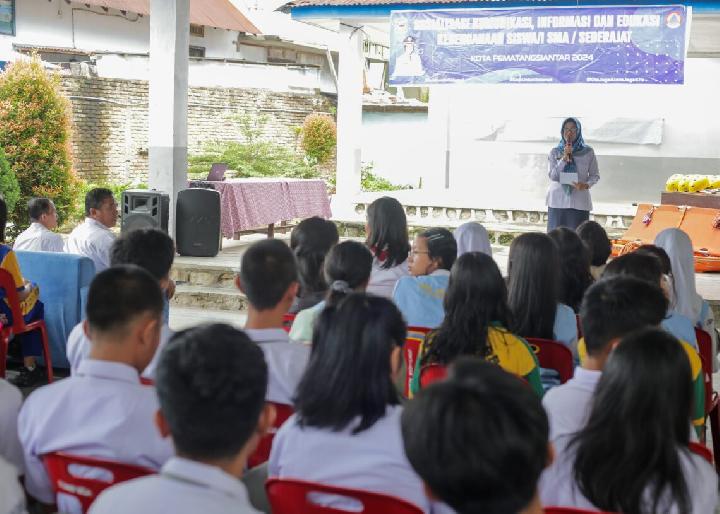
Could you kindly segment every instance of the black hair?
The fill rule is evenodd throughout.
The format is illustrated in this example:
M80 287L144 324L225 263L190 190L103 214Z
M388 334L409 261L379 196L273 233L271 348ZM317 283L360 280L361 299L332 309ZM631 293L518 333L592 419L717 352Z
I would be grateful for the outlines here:
M87 319L91 329L104 333L108 333L123 330L138 317L148 312L160 319L164 306L163 296L157 281L149 272L135 265L123 265L109 268L97 274L90 285L87 302Z
M7 209L7 204L0 194L0 242L3 243L5 242L5 234L8 214Z
M593 282L593 278L590 272L590 254L578 235L573 231L565 227L553 229L548 234L555 242L558 248L560 260L560 272L559 276L560 290L560 302L570 306L577 314L585 291Z
M488 344L488 329L491 322L499 322L505 327L510 326L511 317L507 302L507 293L506 286L496 263L491 257L480 252L468 252L459 257L452 268L444 300L445 317L439 328L427 335L427 339L432 342L423 358L423 363L432 362L448 364L460 355L474 355L485 358L491 350Z
M330 288L326 301L326 305L332 305L361 285L368 282L371 272L373 257L370 251L364 244L354 241L345 241L333 247L330 251L325 261L325 276Z
M576 230L578 235L588 249L590 256L590 262L592 266L601 266L605 264L610 256L612 248L611 243L604 228L599 223L589 220L585 220Z
M574 476L582 494L596 507L604 511L631 513L649 512L656 513L670 498L677 507L677 512L692 512L691 501L678 452L688 452L689 434L693 396L691 369L686 354L677 340L662 329L647 329L624 338L613 352L604 369L596 390L587 425L573 439L569 445L576 448Z
M671 261L666 251L661 247L651 244L644 244L637 249L634 253L645 255L652 255L659 259L661 266L661 270L663 274L672 275L672 266Z
M161 353L156 372L156 387L161 410L169 426L175 448L179 455L198 460L231 458L238 454L255 431L264 405L268 379L268 371L262 350L243 332L225 324L210 324L192 328L175 334Z
M297 268L295 258L289 247L280 240L272 239L267 239L252 244L244 254L241 260L240 282L250 304L258 310L266 310L274 308L282 299L291 284L297 281Z
M111 266L123 264L134 264L148 271L159 281L168 277L175 255L175 247L172 238L160 229L137 229L123 234L112 244L110 252L110 262Z
M337 226L331 221L318 217L311 217L300 222L291 232L290 247L294 253L296 258L300 286L299 297L307 294L326 291L328 286L323 275L323 263L328 252L339 240Z
M47 198L37 197L31 198L28 202L28 212L30 220L36 221L40 219L43 214L50 214L53 208L53 204L51 200Z
M587 351L589 355L598 355L612 341L634 331L647 327L659 326L667 312L668 302L659 284L628 276L621 276L610 278L604 278L589 288L583 300L580 316Z
M662 266L660 260L653 254L645 252L634 252L622 255L612 260L606 267L602 274L602 278L609 278L617 276L631 276L655 284L659 284L662 277Z
M457 242L450 231L444 228L430 228L417 235L424 238L428 248L428 255L431 260L440 259L441 262L440 269L450 270L457 257Z
M405 452L412 466L432 492L459 514L500 514L523 511L535 497L540 476L548 461L549 421L538 397L519 379L497 366L479 359L463 357L452 366L450 378L425 388L404 408L401 423Z
M559 296L558 289L559 257L557 247L551 237L541 233L525 233L514 239L510 246L508 264L508 303L513 317L512 331L520 336L553 339L554 326Z
M91 209L100 209L103 202L107 200L108 198L113 199L113 194L111 190L106 188L94 188L86 193L85 200L85 215L89 217Z
M366 241L367 245L371 250L376 258L385 253L385 259L381 264L381 268L388 269L406 261L410 251L407 221L405 212L399 201L390 197L381 197L372 202L367 209L367 221L370 233Z
M371 427L385 415L387 406L399 404L399 397L392 380L390 357L393 350L403 346L406 335L406 327L401 313L392 301L385 298L359 293L352 293L335 305L326 308L317 319L312 339L312 348L308 366L299 384L295 400L295 408L300 425L329 429L336 431L342 430L355 420L359 420L352 429L353 433L358 433Z

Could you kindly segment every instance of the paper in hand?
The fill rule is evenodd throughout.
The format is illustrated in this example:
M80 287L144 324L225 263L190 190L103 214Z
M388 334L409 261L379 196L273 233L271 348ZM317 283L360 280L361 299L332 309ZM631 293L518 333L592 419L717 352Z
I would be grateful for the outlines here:
M560 178L560 184L567 185L572 185L578 182L578 173L562 172L559 174Z

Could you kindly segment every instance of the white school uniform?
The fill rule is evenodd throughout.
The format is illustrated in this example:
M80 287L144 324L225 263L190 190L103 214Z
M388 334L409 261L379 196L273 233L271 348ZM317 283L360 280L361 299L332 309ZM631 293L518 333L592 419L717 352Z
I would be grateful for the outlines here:
M40 223L34 221L30 226L17 237L13 246L13 250L33 251L56 252L62 253L64 248L64 243L61 235L53 232Z
M576 433L586 425L590 411L594 394L602 374L601 371L590 370L577 366L573 378L561 385L554 387L547 391L542 400L543 405L548 416L550 428L550 440L554 441L558 437Z
M17 469L0 456L0 514L26 514L25 501L25 495L21 485L18 479Z
M288 334L282 329L275 328L271 329L245 329L246 334L262 349L268 368L268 384L266 400L271 402L292 405L297 388L307 365L310 353L310 346L290 342Z
M382 262L375 257L372 263L371 273L366 291L367 293L392 299L395 286L398 280L403 277L410 275L407 260L395 266L386 269L382 267Z
M66 348L66 356L70 364L71 370L71 374L75 374L80 365L83 360L89 357L91 347L91 343L83 329L82 321L75 326L68 337ZM160 341L157 349L150 364L143 370L142 377L147 379L154 380L155 370L158 360L162 350L174 333L167 324L163 324L161 328Z
M426 513L430 511L430 503L424 493L422 481L412 468L404 452L400 423L402 406L387 407L386 415L369 428L357 434L351 433L356 423L340 431L299 426L296 415L292 416L279 430L274 439L268 465L269 477L292 478L342 487L359 489L396 496L417 505Z
M96 274L106 269L110 266L110 249L115 240L115 236L111 230L101 223L91 218L85 218L84 222L76 227L71 233L64 247L66 253L83 255L89 258L94 262Z
M250 505L246 488L240 480L217 467L178 457L174 457L163 466L159 475L144 477L113 486L102 493L90 508L89 514L155 514L161 512L176 514L261 514Z
M6 460L16 468L18 475L22 475L24 470L24 465L22 448L18 437L17 422L23 399L22 394L18 388L3 379L0 379L0 456Z
M26 471L26 488L31 495L45 503L55 503L52 488L41 459L44 454L61 451L71 454L92 456L151 468L158 469L174 454L170 438L162 438L154 424L154 417L159 407L154 387L141 385L137 371L126 364L85 358L73 376L40 388L32 393L21 410L18 422L19 437L23 446Z

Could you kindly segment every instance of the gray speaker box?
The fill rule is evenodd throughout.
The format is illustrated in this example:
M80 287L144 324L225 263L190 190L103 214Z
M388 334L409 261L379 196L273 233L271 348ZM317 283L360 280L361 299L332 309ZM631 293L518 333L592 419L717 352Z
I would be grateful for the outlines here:
M139 229L153 228L162 230L167 233L168 229L169 205L169 196L161 191L153 190L139 190L127 190L122 193L121 203L122 205L122 218L121 231L124 233L132 230Z
M189 188L178 192L175 217L176 223L176 247L178 254L183 256L212 257L218 254L220 250L221 233L220 228L221 217L220 204L220 193L214 189L196 188Z

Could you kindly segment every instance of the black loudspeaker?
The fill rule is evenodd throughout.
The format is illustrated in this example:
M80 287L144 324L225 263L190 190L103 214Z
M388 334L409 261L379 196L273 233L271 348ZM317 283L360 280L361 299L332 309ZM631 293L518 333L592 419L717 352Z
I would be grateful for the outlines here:
M169 200L169 196L162 192L154 190L127 190L122 193L122 222L121 229L123 233L137 229L154 228L168 232Z
M181 256L212 257L217 255L220 249L221 226L220 193L216 190L201 188L189 188L178 192L175 217L176 221L176 243L177 251Z

